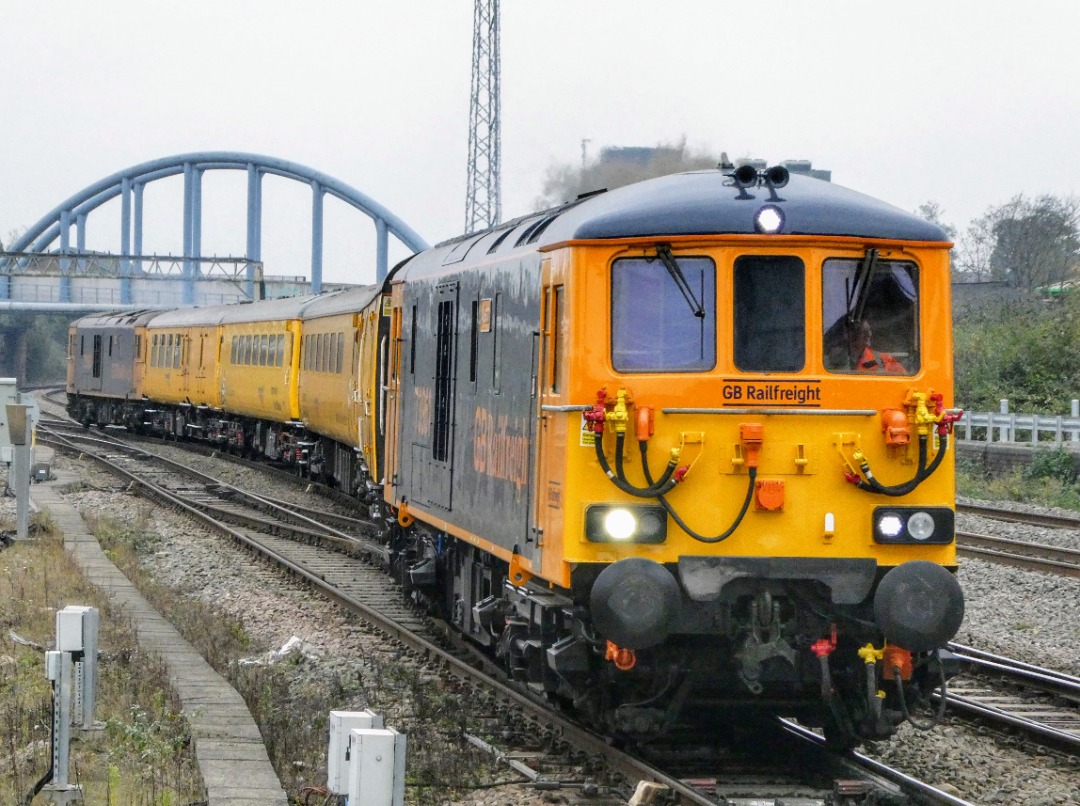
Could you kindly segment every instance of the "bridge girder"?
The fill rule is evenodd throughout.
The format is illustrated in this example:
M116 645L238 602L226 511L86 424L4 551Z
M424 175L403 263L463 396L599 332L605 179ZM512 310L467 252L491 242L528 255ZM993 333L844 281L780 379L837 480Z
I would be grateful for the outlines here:
M273 157L245 152L207 151L181 154L145 162L115 173L90 185L63 202L44 216L8 247L11 252L44 252L59 236L61 252L69 252L70 227L73 221L77 227L77 250L83 252L86 218L90 212L118 196L122 196L120 254L125 256L142 253L142 197L145 184L180 174L184 174L184 258L201 259L201 177L206 170L246 170L248 174L247 215L247 259L254 262L261 261L261 242L262 176L269 174L309 184L312 190L312 291L319 292L322 282L323 199L328 193L371 217L376 229L376 277L381 282L388 270L388 236L393 235L410 250L419 251L427 248L427 243L399 217L369 196L340 180L301 164ZM132 240L132 213L134 217L134 244ZM249 286L255 281L252 275L248 280Z

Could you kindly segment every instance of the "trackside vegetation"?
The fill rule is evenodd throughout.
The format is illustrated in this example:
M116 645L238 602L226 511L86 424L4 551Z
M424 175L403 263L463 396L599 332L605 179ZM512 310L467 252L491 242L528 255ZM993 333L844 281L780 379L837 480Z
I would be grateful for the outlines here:
M46 511L31 518L30 540L0 548L0 693L0 804L22 805L50 766L51 684L46 680L44 651L55 643L55 611L72 604L95 606L101 613L100 657L95 718L104 728L76 736L71 745L69 781L82 785L86 803L110 806L183 806L203 800L203 783L191 754L189 733L160 658L141 650L131 622L85 579L67 551ZM11 532L15 524L0 518L0 529ZM46 802L44 792L32 800L34 805Z

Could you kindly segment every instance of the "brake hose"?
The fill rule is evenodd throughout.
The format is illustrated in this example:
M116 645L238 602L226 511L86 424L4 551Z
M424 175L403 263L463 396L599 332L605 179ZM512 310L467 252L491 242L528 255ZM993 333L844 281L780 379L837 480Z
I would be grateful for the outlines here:
M658 482L647 488L638 488L617 477L611 468L604 453L602 445L602 436L597 433L594 443L595 450L598 461L603 471L618 489L630 495L645 498L653 498L661 496L672 489L677 483L677 479L671 478L662 485ZM617 455L621 455L621 440L619 446L620 450ZM618 438L622 440L622 434Z
M913 728L922 731L932 730L940 721L944 715L947 702L947 685L944 667L940 660L938 651L936 648L933 653L934 658L937 663L941 677L941 690L939 707L936 714L927 722L916 721L909 712L903 690L903 681L901 677L899 667L894 667L894 674L902 712L905 718Z
M856 486L871 492L885 495L898 496L906 494L914 490L921 481L926 468L927 452L927 435L919 435L919 450L917 470L915 476L908 481L898 485L888 486L882 485L874 476L869 466L869 462L864 458L860 465L860 469L866 480L860 479L856 482Z
M625 477L623 466L623 454L625 446L625 435L617 432L616 437L615 467L617 478L629 487L640 491L642 497L654 497L656 493L661 492L671 479L677 466L677 458L672 458L669 462L661 479L653 482L647 467L647 440L639 443L642 456L642 461L648 483L647 488L638 488Z
M740 511L731 526L721 534L712 537L701 535L689 527L682 519L662 494L657 497L662 506L668 514L684 532L697 541L705 543L718 543L730 537L741 523L750 505L753 495L757 473L757 466L750 466L748 470L748 483L746 495ZM643 468L647 483L653 484L651 474L647 464L643 462Z
M903 484L892 486L881 485L874 477L866 461L861 464L860 469L866 477L866 480L851 476L850 480L859 488L871 492L896 497L905 495L911 492L920 484L931 476L941 464L947 451L948 445L948 433L940 435L941 441L938 452L928 467L926 463L927 449L927 438L924 434L920 436L919 454L919 466L914 478Z

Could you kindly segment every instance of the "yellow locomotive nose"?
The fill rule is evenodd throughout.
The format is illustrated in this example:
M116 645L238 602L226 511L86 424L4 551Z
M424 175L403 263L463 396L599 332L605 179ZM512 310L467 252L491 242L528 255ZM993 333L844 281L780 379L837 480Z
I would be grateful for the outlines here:
M956 635L964 617L964 599L959 583L951 573L938 564L924 560L908 561L891 569L882 579L875 594L874 607L875 618L887 641L914 652L927 652L943 646Z
M653 560L631 556L606 567L597 578L591 590L590 601L594 624L601 636L623 648L637 650L659 645L665 640L679 621L681 600L679 586L673 575L662 565Z

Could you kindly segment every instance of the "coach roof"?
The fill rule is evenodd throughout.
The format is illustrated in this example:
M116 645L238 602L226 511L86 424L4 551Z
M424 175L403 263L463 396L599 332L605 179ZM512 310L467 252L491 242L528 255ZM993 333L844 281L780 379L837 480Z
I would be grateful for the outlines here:
M280 321L300 318L304 308L315 299L315 294L248 303L239 303L205 307L183 308L167 312L148 323L148 329L212 326L229 323L248 323L268 321Z

